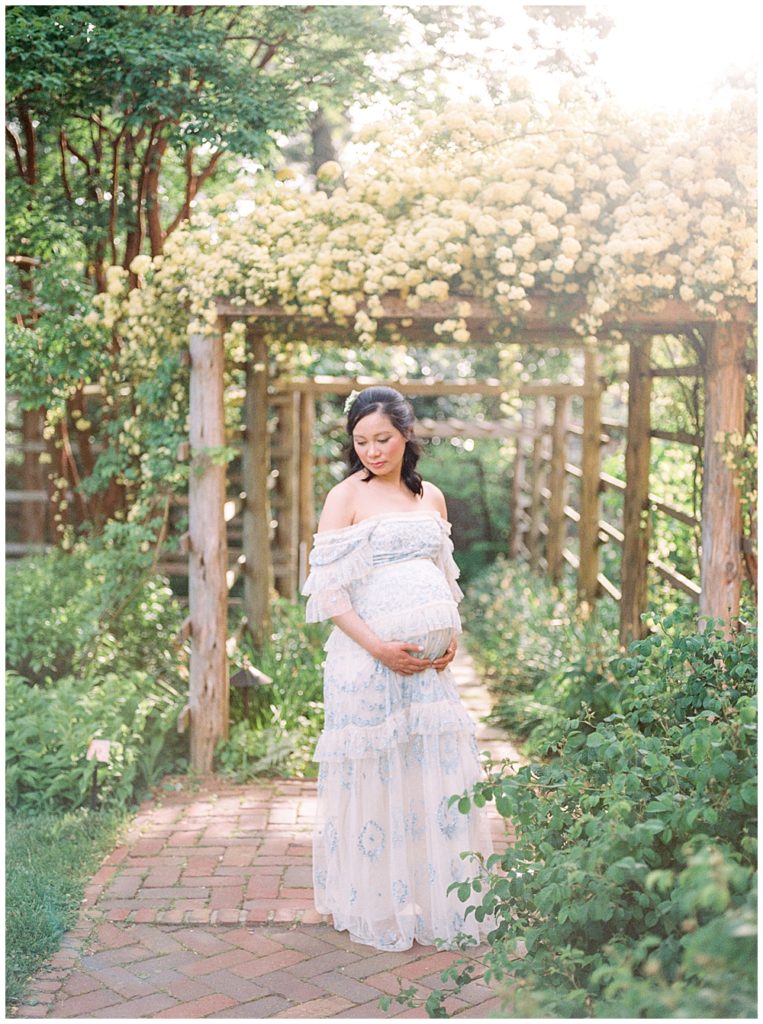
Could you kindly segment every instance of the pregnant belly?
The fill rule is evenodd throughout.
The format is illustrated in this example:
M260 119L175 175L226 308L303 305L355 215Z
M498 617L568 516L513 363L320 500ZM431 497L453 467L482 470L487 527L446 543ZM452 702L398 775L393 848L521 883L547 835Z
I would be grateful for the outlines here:
M425 660L437 659L444 654L455 634L455 630L451 628L429 630L427 633L417 635L410 638L404 637L402 639L417 644L424 649L420 652L410 652L415 657Z
M376 567L370 579L353 593L353 607L381 639L417 644L422 647L422 652L410 652L425 660L437 659L444 653L456 632L460 631L460 622L456 605L443 575L430 560L410 560L405 562Z

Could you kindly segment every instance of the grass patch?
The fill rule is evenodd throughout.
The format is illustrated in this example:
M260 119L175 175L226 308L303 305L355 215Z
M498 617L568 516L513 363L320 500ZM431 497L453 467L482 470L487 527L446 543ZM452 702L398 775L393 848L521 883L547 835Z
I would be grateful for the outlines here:
M86 883L113 844L126 819L124 812L91 812L84 809L66 813L49 813L37 815L8 815L6 821L6 1007L21 1002L28 980L41 964L58 949L64 932L75 923Z

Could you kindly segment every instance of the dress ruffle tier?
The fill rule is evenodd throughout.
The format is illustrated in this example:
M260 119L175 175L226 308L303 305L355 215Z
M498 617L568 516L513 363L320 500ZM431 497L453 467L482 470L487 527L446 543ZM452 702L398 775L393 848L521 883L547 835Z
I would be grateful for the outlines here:
M471 787L481 777L473 724L459 699L451 672L426 667L410 677L394 673L336 627L327 642L324 679L325 725L314 755L320 765L313 869L316 905L320 913L332 913L336 929L348 929L355 940L386 950L408 949L415 940L428 945L438 938L450 943L460 931L479 939L484 931L447 887L476 873L475 863L460 856L466 851L491 852L486 818L476 809L463 816L449 802L451 796ZM381 638L420 643L422 658L438 657L461 627L457 604L461 597L448 522L432 512L386 513L343 529L316 534L306 586L308 622L332 617L354 608Z

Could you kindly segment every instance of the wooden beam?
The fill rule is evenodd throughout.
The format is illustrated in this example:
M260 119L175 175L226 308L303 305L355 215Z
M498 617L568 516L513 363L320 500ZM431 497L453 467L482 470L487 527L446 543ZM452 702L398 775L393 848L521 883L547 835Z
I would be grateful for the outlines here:
M530 567L537 571L541 554L541 540L540 525L543 515L541 500L541 491L543 484L544 463L542 450L545 440L543 429L547 416L548 399L546 395L537 395L534 412L534 435L530 465L530 507L527 546L530 553Z
M229 702L227 658L225 652L225 640L227 636L226 535L224 516L225 488L225 468L211 459L207 450L225 446L223 391L223 336L210 337L196 334L190 337L191 374L190 379L190 440L192 460L189 482L189 615L191 623L190 683L191 747L191 764L195 773L206 774L212 771L215 745L227 735Z
M246 557L244 576L244 603L247 626L255 646L260 648L270 632L271 615L270 598L273 575L270 541L270 514L268 488L270 461L268 425L268 354L266 341L260 331L251 329L248 339L249 356L246 373L245 427L242 460L242 482L245 493L243 516L243 552Z
M732 470L724 460L724 439L727 434L744 435L745 399L745 372L744 361L747 332L744 324L732 323L717 323L707 340L705 386L706 404L702 512L702 535L700 616L724 620L727 634L738 614L743 571L741 551L741 496Z
M518 558L521 549L528 551L523 537L523 532L521 520L523 491L525 487L526 471L524 444L522 437L517 437L515 444L514 466L511 480L510 503L509 553L512 558Z
M682 591L694 599L692 600L699 601L701 594L701 587L696 583L677 571L675 568L663 562L656 555L650 555L649 562L661 576L667 580L674 588Z
M577 579L578 598L592 606L595 602L598 591L599 558L598 525L600 515L601 423L602 389L599 377L599 353L586 346L584 357L585 394L583 400L583 425L580 497L580 520L578 530L580 562Z
M650 377L655 378L693 377L702 376L704 372L703 367L699 364L693 364L677 367L652 367L650 370Z
M508 420L488 421L465 421L452 418L442 421L425 418L416 421L415 432L417 437L422 438L438 437L442 438L461 437L469 437L477 439L498 439L515 438L521 435L526 440L533 440L533 432L522 427L521 423Z
M493 378L480 381L464 379L445 380L427 379L392 379L386 380L368 376L340 377L318 375L313 378L292 378L278 381L275 390L279 392L291 392L295 391L316 395L348 395L352 392L372 386L390 386L406 396L446 396L466 394L477 395L501 395L512 390L512 386Z
M603 573L599 573L598 578L598 582L603 591L613 598L616 602L620 602L622 599L622 594L620 589L606 577Z
M650 437L651 431L651 383L650 368L651 338L631 342L629 373L628 428L625 458L626 476L623 515L623 549L621 571L621 590L619 639L622 645L643 637L646 632L640 617L647 609L647 573L650 529L649 514Z
M46 446L43 439L44 417L44 409L22 409L23 462L22 467L22 491L29 492L46 489L46 482L42 464L34 450L38 445ZM28 544L40 544L46 542L46 508L40 503L32 501L22 503L21 514L21 540Z
M696 517L662 501L654 495L650 493L649 497L650 507L655 510L659 511L672 518L694 528L699 527L700 522Z
M675 442L691 446L702 447L703 443L703 438L699 435L694 434L684 431L671 431L654 429L650 432L652 438Z
M552 428L552 448L549 475L549 485L550 493L548 513L548 530L546 553L549 575L555 583L561 578L566 525L564 510L566 490L566 476L564 468L566 461L567 431L570 401L570 395L562 395L555 398L554 418Z
M504 337L508 334L524 335L537 331L541 343L556 344L555 333L566 337L571 344L580 344L580 339L570 324L586 311L585 300L539 292L528 294L530 308L519 323L512 324L490 301L456 293L443 302L423 302L414 311L399 294L389 293L381 297L383 313L375 319L383 326L393 325L406 331L421 325L430 325L459 316L458 306L467 301L472 310L465 320L471 332L487 337L494 333ZM625 315L611 314L603 316L602 330L648 328L652 334L673 333L677 330L709 324L716 317L699 313L690 305L679 300L669 299L658 303L653 310L639 309ZM351 323L335 323L326 318L315 319L286 312L278 303L267 303L261 306L235 303L223 297L217 299L218 314L225 319L258 319L295 322L311 338L327 328L335 340L353 330ZM752 323L756 315L753 305L744 303L734 307L733 314L736 321ZM359 309L368 312L367 304L361 302ZM434 334L439 343L448 340Z
M600 475L600 479L603 487L624 492L626 489L626 482L603 471Z
M598 525L599 534L601 541L613 540L621 546L624 542L624 534L611 524L604 520L600 519Z
M519 395L525 397L544 395L555 397L560 395L583 396L589 394L590 389L586 384L578 383L543 381L522 383L518 390ZM598 392L599 388L594 388Z
M579 557L565 547L563 548L561 553L563 560L572 566L575 570L579 569Z
M299 414L299 468L298 472L299 512L298 540L299 544L298 587L300 591L308 573L308 555L311 548L315 526L314 487L314 459L313 454L315 423L315 400L312 394L305 392L300 395Z
M281 556L287 568L283 575L276 575L276 588L281 595L292 600L298 595L299 502L298 464L299 448L299 392L283 396L286 400L279 402L277 432L280 455L275 461L277 468L276 492L278 501L274 509L277 522L274 544L274 555Z

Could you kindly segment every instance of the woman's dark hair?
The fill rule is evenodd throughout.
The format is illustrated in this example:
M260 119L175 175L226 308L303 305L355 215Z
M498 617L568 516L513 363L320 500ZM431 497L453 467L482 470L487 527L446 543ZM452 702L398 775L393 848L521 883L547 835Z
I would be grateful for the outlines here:
M354 448L352 437L356 424L366 416L377 411L387 416L395 428L407 438L401 473L402 481L414 495L423 496L423 483L420 475L415 468L422 453L420 442L414 437L413 428L415 419L412 404L397 391L389 387L380 386L366 388L358 394L350 406L347 416L347 432L349 436L349 443L346 452L349 464L348 476L361 470L365 472L363 479L366 483L373 478L373 474L364 467Z

